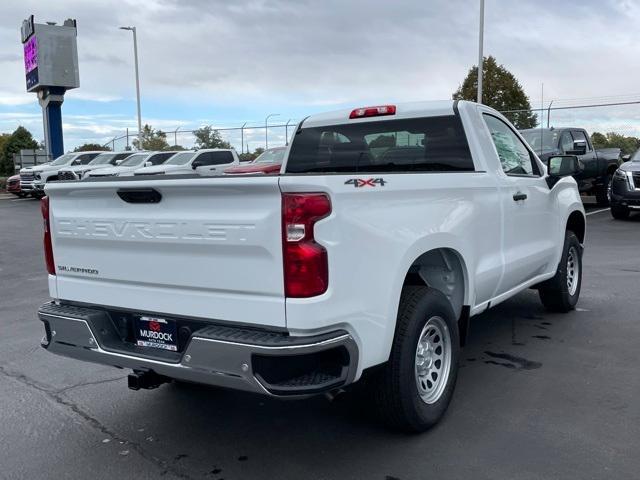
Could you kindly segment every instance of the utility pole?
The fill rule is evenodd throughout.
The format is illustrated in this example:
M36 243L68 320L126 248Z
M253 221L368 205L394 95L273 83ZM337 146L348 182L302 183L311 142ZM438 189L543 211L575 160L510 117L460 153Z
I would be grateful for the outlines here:
M483 90L483 48L484 26L484 0L480 0L480 13L479 36L479 47L478 70L478 80L477 84L478 88L477 93L477 103L482 104Z
M135 74L136 86L137 108L138 134L138 138L140 142L142 131L141 108L140 96L139 75L138 53L137 44L137 32L135 26L124 27L124 26L119 29L128 30L133 33L134 52Z

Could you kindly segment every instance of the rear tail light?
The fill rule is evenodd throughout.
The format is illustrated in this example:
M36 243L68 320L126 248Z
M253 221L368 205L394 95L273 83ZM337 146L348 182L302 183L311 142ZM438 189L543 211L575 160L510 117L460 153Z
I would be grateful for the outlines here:
M47 272L52 275L56 275L51 238L50 223L49 196L46 196L41 199L41 211L43 219L44 233L44 253Z
M303 298L316 296L325 292L328 287L328 262L326 249L314 240L314 226L317 221L328 216L331 212L331 205L329 197L322 193L282 193L282 222L284 279L285 293L286 297Z
M381 116L391 115L395 115L396 111L396 105L384 105L382 106L378 106L366 107L355 109L351 113L349 118L352 119Z

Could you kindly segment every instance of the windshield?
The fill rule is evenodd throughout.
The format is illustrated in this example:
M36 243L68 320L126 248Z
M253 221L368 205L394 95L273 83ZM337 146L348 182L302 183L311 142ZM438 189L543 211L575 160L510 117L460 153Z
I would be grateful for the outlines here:
M75 157L75 154L65 154L50 163L50 165L54 166L59 165L64 165L69 162L69 161Z
M274 163L281 164L283 160L284 155L286 148L278 148L276 149L266 150L255 159L252 163Z
M178 153L171 157L165 164L168 165L184 165L188 163L195 154L197 152L188 151L190 152L184 152Z
M148 155L148 153L140 153L138 154L134 154L132 155L120 164L120 166L136 166L140 164Z
M119 154L116 153L102 153L104 154L100 154L91 161L88 165L98 165L109 164L113 158L117 155Z
M630 160L633 162L640 162L640 149L633 154L633 155Z
M559 132L554 130L546 129L533 129L529 130L525 130L520 132L529 145L536 151L545 150L555 150L558 146L558 138Z

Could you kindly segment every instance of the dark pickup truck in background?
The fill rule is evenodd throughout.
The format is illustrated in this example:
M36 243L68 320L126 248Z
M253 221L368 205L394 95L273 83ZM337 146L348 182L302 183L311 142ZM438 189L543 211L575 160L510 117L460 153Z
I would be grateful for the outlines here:
M577 155L583 167L581 172L575 176L581 194L594 195L598 204L604 206L608 206L610 199L610 187L613 174L623 162L619 148L594 149L589 136L585 130L580 128L552 128L543 129L539 128L523 130L519 131L544 163L551 156L560 154Z

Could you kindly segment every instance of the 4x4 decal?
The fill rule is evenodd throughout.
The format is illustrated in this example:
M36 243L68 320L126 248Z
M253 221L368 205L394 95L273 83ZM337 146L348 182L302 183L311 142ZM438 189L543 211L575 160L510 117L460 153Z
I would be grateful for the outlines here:
M376 178L362 179L356 178L345 181L345 185L353 185L355 188L383 186L387 183L384 179L380 177L381 178Z

